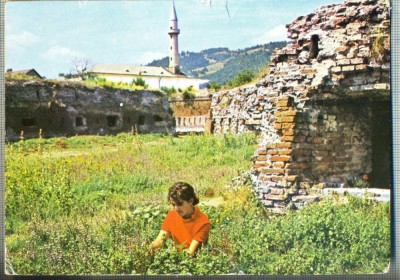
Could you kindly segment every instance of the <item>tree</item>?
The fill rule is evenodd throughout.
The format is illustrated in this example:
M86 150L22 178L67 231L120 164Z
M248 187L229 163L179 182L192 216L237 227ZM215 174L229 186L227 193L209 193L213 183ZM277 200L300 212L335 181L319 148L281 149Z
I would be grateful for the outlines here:
M93 67L93 66L89 59L81 58L74 58L72 61L73 72L75 72L74 76L81 78L82 80L86 80L88 78Z
M221 88L222 87L221 84L218 83L214 81L210 82L212 83L207 84L207 89L215 92L219 91Z
M254 77L255 77L254 73L248 70L244 70L236 75L233 79L227 82L227 86L230 87L237 87L245 84L251 82Z

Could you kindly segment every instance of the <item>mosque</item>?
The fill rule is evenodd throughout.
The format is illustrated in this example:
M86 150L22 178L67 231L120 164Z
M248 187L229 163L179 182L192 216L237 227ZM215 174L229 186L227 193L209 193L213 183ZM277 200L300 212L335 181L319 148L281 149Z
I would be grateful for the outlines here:
M168 32L169 38L169 68L150 66L138 66L126 64L95 64L92 69L91 72L98 76L114 82L118 82L131 83L133 79L142 78L150 88L160 89L163 87L180 89L184 89L191 86L195 89L200 89L205 88L209 80L188 77L180 71L179 61L178 40L178 36L180 32L178 28L178 21L174 2L172 0L172 5L169 23L169 28Z

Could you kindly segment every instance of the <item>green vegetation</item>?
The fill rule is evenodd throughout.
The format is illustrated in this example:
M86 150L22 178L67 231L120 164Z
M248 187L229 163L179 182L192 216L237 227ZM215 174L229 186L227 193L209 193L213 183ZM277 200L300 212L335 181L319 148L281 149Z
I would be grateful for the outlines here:
M248 70L246 70L244 71L239 73L231 80L227 82L227 86L228 88L232 88L236 87L249 83L254 79L255 75L254 73Z
M207 89L210 91L217 92L222 88L222 84L221 86L220 84L213 81L214 82L212 82L208 84L207 85Z
M196 90L192 87L194 86L188 86L188 87L182 90L183 89L179 88L177 90L173 87L170 88L166 87L162 87L161 90L163 92L167 95L168 98L173 100L179 98L183 99L184 101L188 101L192 100L196 98Z
M134 86L139 86L145 88L149 87L148 86L147 84L146 86L145 80L143 78L139 77L135 80L135 79L132 80L131 85L131 86L136 85Z
M149 85L146 85L144 79L140 78L139 76L136 80L134 79L129 83L119 82L115 82L107 80L104 78L96 76L90 76L90 77L80 82L82 83L91 86L95 86L109 88L129 89L130 90L140 90L147 89Z
M383 271L389 260L389 205L365 199L333 197L283 216L265 212L246 185L236 188L226 188L232 179L250 169L250 159L256 147L256 136L251 134L236 136L228 135L214 136L210 135L175 137L163 135L143 135L122 134L115 136L82 136L63 138L24 140L6 145L6 206L6 237L7 255L15 271L20 274L219 274L242 272L248 274L310 274L375 273ZM161 250L152 255L147 249L149 244L157 235L162 220L169 207L166 200L167 188L177 180L188 181L194 185L200 196L202 210L207 213L212 223L209 244L193 259L175 251L170 242ZM218 198L222 202L218 205L210 203Z
M170 98L176 97L177 90L173 86L169 88L170 87L163 86L162 88L161 86L161 91L162 91L167 94L167 97Z

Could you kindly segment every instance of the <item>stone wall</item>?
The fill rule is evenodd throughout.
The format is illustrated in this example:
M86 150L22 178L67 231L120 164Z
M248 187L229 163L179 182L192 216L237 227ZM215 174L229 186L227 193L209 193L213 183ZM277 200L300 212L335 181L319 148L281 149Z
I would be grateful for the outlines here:
M176 132L181 134L192 133L202 133L206 132L209 133L211 128L210 127L211 123L210 118L210 109L211 99L207 97L197 97L199 98L185 100L181 99L174 99L169 101L173 114L175 120L176 128Z
M47 80L19 80L7 79L5 86L6 96L5 101L6 135L7 139L12 141L20 139L22 131L24 138L37 138L41 129L41 137L69 136L87 134L115 134L123 132L146 133L175 133L175 126L167 98L159 92L146 90L132 91L124 89L118 89L95 87L89 87L78 83L66 82L54 82Z
M270 62L268 73L253 86L247 86L214 94L211 107L213 133L240 133L252 130L260 133L260 143L253 157L253 182L264 190L263 198L266 204L287 203L297 195L306 194L313 187L323 184L331 186L353 185L361 178L382 187L390 187L390 100L389 79L390 59L389 8L386 1L358 0L348 0L341 4L324 6L308 15L299 17L287 26L290 42L285 48L275 50ZM271 200L271 195L278 196L282 199Z

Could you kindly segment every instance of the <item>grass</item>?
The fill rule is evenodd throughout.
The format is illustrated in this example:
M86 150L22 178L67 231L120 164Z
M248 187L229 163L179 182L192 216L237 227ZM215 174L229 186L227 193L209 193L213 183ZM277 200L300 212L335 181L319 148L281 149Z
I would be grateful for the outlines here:
M75 274L183 274L202 275L235 273L256 274L306 274L377 273L383 271L390 259L389 240L389 205L364 199L335 197L307 207L300 211L281 216L265 212L246 185L236 188L229 188L230 180L250 169L250 158L256 147L256 136L251 134L236 136L228 135L214 136L210 135L175 137L163 135L142 135L122 134L115 136L82 136L63 138L27 140L6 144L6 245L9 259L17 273L38 275ZM156 237L165 213L169 208L166 199L167 188L177 180L189 181L200 194L201 208L209 217L212 224L208 246L192 259L173 249L170 243L154 255L147 250L149 243ZM211 199L218 199L219 204L206 204Z

